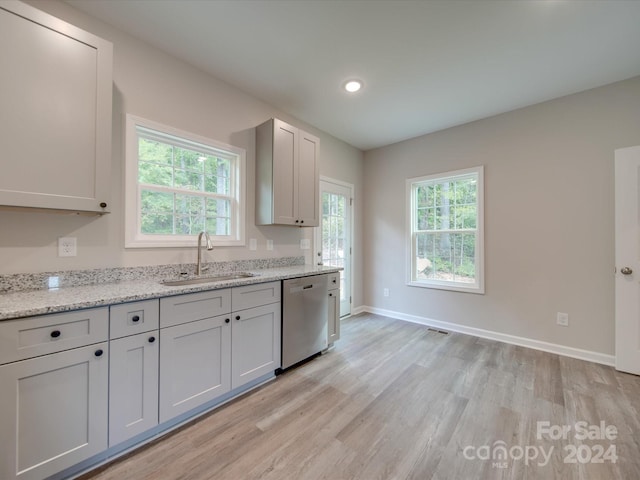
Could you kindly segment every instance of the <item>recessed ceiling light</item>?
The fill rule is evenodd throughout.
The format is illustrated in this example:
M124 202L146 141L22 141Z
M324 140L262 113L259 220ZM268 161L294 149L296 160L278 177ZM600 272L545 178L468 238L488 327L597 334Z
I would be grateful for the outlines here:
M357 80L349 80L344 84L344 88L347 92L351 93L355 93L361 89L363 85L361 81Z

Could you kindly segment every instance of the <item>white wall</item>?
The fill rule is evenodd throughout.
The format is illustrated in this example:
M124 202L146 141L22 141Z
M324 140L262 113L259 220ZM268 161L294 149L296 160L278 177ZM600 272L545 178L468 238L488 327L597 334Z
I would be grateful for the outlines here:
M255 151L254 127L271 117L277 117L309 131L321 138L321 174L355 184L357 197L362 191L362 152L355 148L284 113L193 67L122 32L84 14L57 0L28 1L38 8L114 43L113 157L112 172L113 194L111 201L112 213L101 217L32 213L0 212L0 274L122 266L131 266L195 261L195 249L123 249L123 209L124 115L128 113L247 149L247 202L246 237L258 239L258 252L252 252L246 247L219 248L205 254L208 261L274 257L307 254L311 262L311 252L299 250L300 237L311 238L311 230L291 227L256 227L254 219ZM78 240L78 256L74 258L57 258L56 241L59 236L75 236ZM354 272L356 284L360 286L361 257L357 257ZM274 252L266 252L266 239L274 239ZM361 302L361 288L355 294ZM362 233L356 229L358 239Z
M640 144L640 77L507 113L367 152L365 158L364 258L365 304L377 308L608 354L614 352L614 198L613 153L616 148ZM485 165L485 209L486 295L478 295L405 286L405 179L478 165ZM555 325L557 311L569 313L570 325L567 329ZM383 288L390 288L390 297L383 297Z

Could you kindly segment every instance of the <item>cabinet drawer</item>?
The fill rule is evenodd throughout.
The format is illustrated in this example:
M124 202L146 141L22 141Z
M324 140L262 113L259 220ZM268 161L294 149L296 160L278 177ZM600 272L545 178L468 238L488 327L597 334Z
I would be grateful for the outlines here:
M338 272L334 272L336 273L332 273L328 274L328 288L329 290L338 289L340 288L340 273Z
M159 328L159 301L158 299L143 301L110 306L109 335L111 339L119 338L130 335L147 332Z
M242 310L258 306L279 302L281 298L281 281L265 283L232 288L232 305L233 311Z
M40 316L0 322L0 364L6 363L61 351L108 340L108 307L90 309Z
M231 309L231 289L216 290L161 298L160 301L160 327L163 328L230 313Z

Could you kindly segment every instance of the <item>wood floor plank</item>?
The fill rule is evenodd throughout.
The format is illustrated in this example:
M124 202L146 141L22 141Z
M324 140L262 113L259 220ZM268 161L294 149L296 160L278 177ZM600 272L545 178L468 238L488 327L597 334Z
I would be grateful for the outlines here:
M84 475L81 480L251 480L403 480L462 479L467 480L640 479L640 377L616 372L613 368L462 334L442 334L419 325L365 313L342 321L342 338L328 352L129 455ZM575 439L577 422L597 425L602 421L617 428L618 436L613 440ZM617 461L567 463L568 453L572 447L592 456L597 445L616 447ZM541 423L547 427L570 428L572 432L559 439L540 433ZM517 454L526 450L537 457L525 460ZM499 454L501 445L508 454L503 461Z

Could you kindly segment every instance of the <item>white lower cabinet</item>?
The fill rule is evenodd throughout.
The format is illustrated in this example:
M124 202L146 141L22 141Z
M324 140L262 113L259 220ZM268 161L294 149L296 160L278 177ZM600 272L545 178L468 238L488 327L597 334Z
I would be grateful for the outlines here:
M39 480L57 474L136 436L153 430L161 424L215 400L233 390L241 393L242 387L272 373L281 366L281 281L173 296L150 300L0 322L0 480Z
M109 446L113 446L158 425L158 394L159 350L158 331L153 331L117 339L110 342L109 391Z
M0 366L0 435L3 444L0 450L0 475L2 479L40 480L76 464L102 451L107 448L108 390L108 342L95 344L7 364Z
M328 313L328 344L331 345L340 338L340 302L339 273L329 274L329 289L328 296L329 294Z
M234 313L232 322L232 388L237 388L281 367L281 304L278 303L252 308Z
M109 446L111 447L142 433L158 424L159 330L159 299L147 300L109 306L110 365L109 370Z
M160 329L160 422L164 422L218 397L231 390L231 334L230 315L227 314Z

